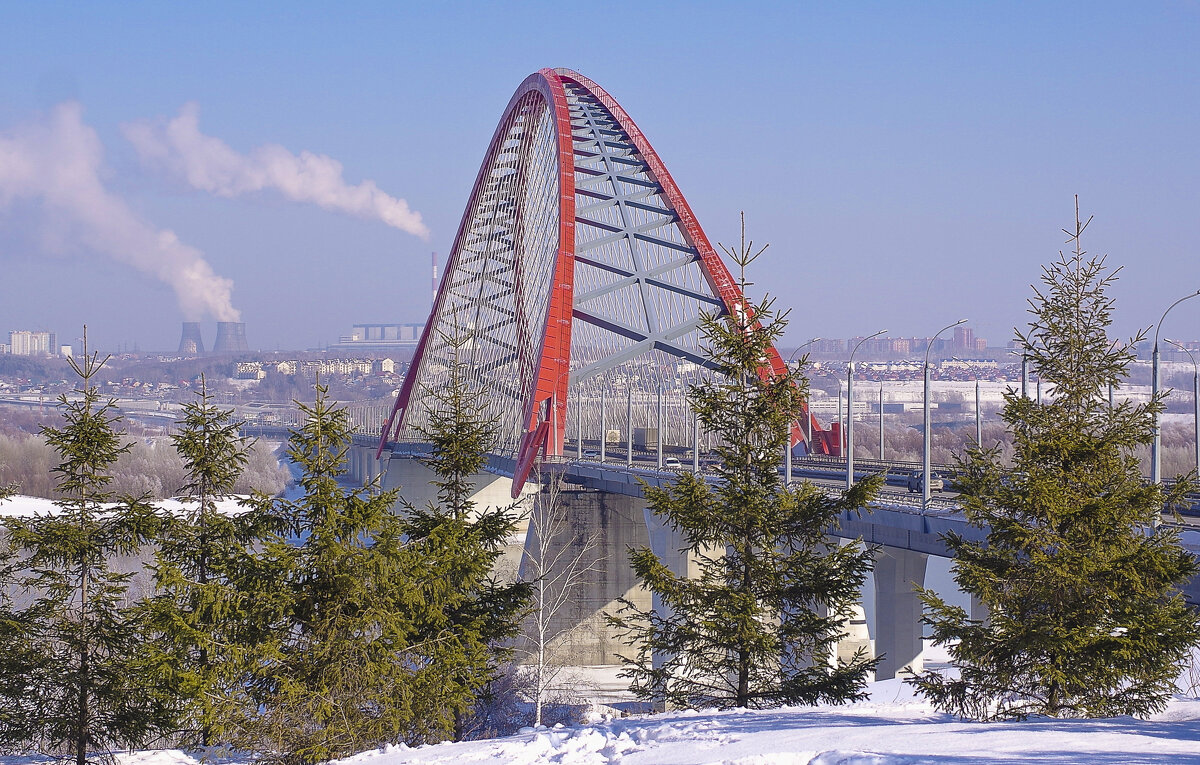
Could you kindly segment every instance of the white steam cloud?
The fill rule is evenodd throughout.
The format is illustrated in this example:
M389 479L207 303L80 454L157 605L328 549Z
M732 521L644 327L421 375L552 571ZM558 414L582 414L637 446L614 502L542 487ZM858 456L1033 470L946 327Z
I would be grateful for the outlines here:
M181 242L171 230L157 229L137 216L120 197L106 189L101 179L104 154L102 143L94 130L83 122L81 105L70 101L57 106L44 121L24 125L0 136L0 209L21 198L39 201L47 213L56 235L88 252L100 252L161 280L175 291L182 312L188 320L198 320L207 314L219 321L239 321L239 313L231 303L232 281L217 275L197 249Z
M167 122L136 122L123 126L123 133L147 163L163 167L197 189L230 198L267 189L274 189L290 200L315 204L325 209L374 220L425 239L430 235L418 212L412 211L405 200L387 195L370 179L352 186L343 179L343 165L333 158L305 151L297 155L278 145L268 144L255 148L248 154L241 154L219 139L199 132L197 104L190 103L183 106L179 115Z

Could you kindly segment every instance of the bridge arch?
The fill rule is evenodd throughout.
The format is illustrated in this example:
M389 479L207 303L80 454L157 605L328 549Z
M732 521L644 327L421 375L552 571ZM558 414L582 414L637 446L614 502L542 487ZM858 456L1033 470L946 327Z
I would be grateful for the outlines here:
M569 69L543 69L529 76L515 91L490 142L457 233L431 314L395 405L383 429L379 452L391 437L404 437L428 421L423 392L443 384L455 357L463 363L474 384L487 392L486 410L499 426L502 447L517 454L514 496L538 456L562 455L569 424L602 419L605 393L644 398L667 386L684 386L706 371L698 327L704 313L726 314L741 309L744 298L658 154L625 110L595 82ZM813 451L830 452L829 436L812 417ZM783 361L773 348L768 362L775 373L783 372ZM793 438L802 439L805 433L796 426Z

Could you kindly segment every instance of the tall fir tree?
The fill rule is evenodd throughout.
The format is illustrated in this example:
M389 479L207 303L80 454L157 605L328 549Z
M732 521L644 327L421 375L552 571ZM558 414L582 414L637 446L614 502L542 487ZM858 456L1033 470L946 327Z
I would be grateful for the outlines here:
M1074 252L1045 267L1030 304L1028 332L1017 331L1017 340L1051 393L1042 403L1008 391L1001 416L1014 435L1012 467L1002 464L997 450L971 449L963 462L960 482L966 520L987 532L985 541L973 542L952 534L946 540L955 557L953 572L960 588L986 605L989 617L977 621L928 590L922 594L934 642L947 647L959 673L955 678L930 669L912 681L941 710L975 719L1020 719L1033 715L1072 717L1150 714L1164 707L1182 663L1200 638L1196 615L1185 604L1177 588L1196 573L1196 563L1182 547L1175 527L1155 525L1162 510L1181 500L1194 484L1186 479L1170 489L1144 482L1134 450L1152 441L1155 414L1163 410L1163 399L1109 406L1104 390L1125 380L1142 332L1128 344L1113 343L1108 335L1114 303L1108 292L1120 271L1107 269L1103 258L1087 258L1080 239L1087 224L1080 221L1077 199L1075 229L1066 231Z
M701 475L685 472L669 486L644 488L647 505L681 541L682 553L694 557L695 576L677 574L647 547L632 552L631 561L638 578L659 599L659 609L643 611L627 600L610 622L622 630L637 653L626 659L625 673L639 698L679 707L768 707L786 704L838 703L863 698L866 679L876 662L860 652L847 662L834 661L836 645L871 566L871 551L860 545L841 546L826 536L844 512L861 510L878 488L878 477L865 480L835 498L807 483L786 487L777 469L784 449L790 446L791 424L802 416L808 381L795 370L774 375L765 360L787 324L786 314L775 314L770 300L727 315L706 317L701 324L713 376L689 390L689 400L706 430L718 437L718 481L710 486ZM745 241L744 226L740 248L725 251L740 268L742 293L746 293L745 269L763 252Z
M186 470L185 485L179 488L185 511L164 517L153 570L157 593L146 606L155 637L148 645L148 658L157 665L167 684L178 692L181 704L177 735L181 744L208 746L228 736L245 700L242 681L257 638L239 577L265 531L261 513L243 508L232 514L218 504L229 498L248 460L249 440L239 435L243 423L234 419L233 412L215 406L203 375L197 399L185 405L172 438Z
M139 747L167 730L171 723L171 693L144 664L142 645L146 631L144 613L127 593L131 575L111 570L113 557L135 555L143 542L155 532L156 519L150 506L132 498L117 498L108 489L110 468L126 450L111 401L102 401L94 379L107 360L87 351L86 330L81 360L68 360L80 381L74 398L59 397L64 419L62 428L43 427L42 435L59 455L57 513L11 521L8 528L30 574L22 578L34 601L22 612L23 648L31 666L26 682L29 744L43 751L70 752L78 765L115 748Z
M44 666L46 658L34 638L40 614L40 609L23 607L14 596L23 591L23 563L17 555L10 534L0 528L0 753L24 754L36 739L39 726L37 703L42 696L38 681L48 679ZM0 503L6 495L0 487Z
M426 717L451 722L454 737L460 740L467 736L467 718L511 653L510 640L517 635L532 593L528 582L500 582L493 572L507 539L515 532L518 517L515 506L479 508L471 498L475 491L475 476L482 471L496 439L495 425L486 414L484 396L469 382L460 351L468 339L461 333L445 338L454 350L445 385L425 391L430 420L418 430L433 445L426 463L437 476L431 483L437 490L437 499L422 506L409 506L405 527L407 537L437 563L444 594L436 620L424 625L423 640L436 648L428 668L439 678Z
M396 492L374 492L371 487L349 489L340 484L351 434L347 412L328 399L327 388L317 383L314 404L299 404L306 421L290 438L288 454L301 470L299 499L262 499L263 510L288 528L286 534L270 537L262 544L243 580L252 596L251 623L273 625L273 630L260 638L248 684L252 704L246 707L235 739L286 763L316 763L396 741L421 741L425 723L415 712L422 700L425 647L413 645L419 625L429 621L426 598L438 596L428 572L436 567L405 543L400 519L392 513Z

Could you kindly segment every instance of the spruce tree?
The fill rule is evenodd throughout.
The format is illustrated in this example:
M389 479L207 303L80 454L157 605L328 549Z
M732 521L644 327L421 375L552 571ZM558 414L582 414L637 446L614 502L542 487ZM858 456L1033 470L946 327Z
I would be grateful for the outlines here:
M240 592L240 573L262 533L260 513L247 510L232 514L220 510L217 503L230 497L248 459L248 440L240 436L242 422L214 404L203 375L197 399L185 405L172 438L186 470L186 484L179 489L184 503L184 513L165 517L158 539L154 577L158 592L148 605L150 623L156 634L147 656L158 665L166 683L177 690L183 705L177 733L181 744L208 746L227 734L243 698L240 682L255 636L250 627L246 593Z
M69 751L79 765L114 748L137 747L160 735L171 723L170 693L145 666L142 648L145 631L144 613L127 593L130 576L110 569L113 557L134 555L156 526L154 514L146 504L128 497L118 499L108 489L110 468L126 450L111 401L102 401L93 379L106 362L87 350L86 329L81 360L68 360L80 381L75 398L59 397L64 419L62 428L44 427L41 433L62 460L53 470L58 478L58 513L10 521L9 529L30 574L21 577L34 599L20 614L21 641L17 644L30 664L24 686L29 744L43 751Z
M303 494L297 499L261 499L264 511L286 526L286 533L266 538L243 574L242 583L251 596L251 623L273 627L260 636L247 683L252 704L245 707L236 740L285 763L320 762L421 735L422 721L414 719L424 660L421 647L412 645L417 626L427 621L426 597L438 597L427 579L433 563L416 554L404 540L400 520L390 512L397 494L340 485L351 432L347 412L328 400L326 387L318 383L314 404L299 404L306 420L290 437L288 454L302 471L298 482Z
M499 666L511 655L510 639L517 635L530 599L530 584L522 582L503 583L492 572L517 524L516 506L478 508L471 498L475 491L474 476L482 471L496 439L494 423L486 416L483 395L467 380L467 368L458 355L466 336L458 335L445 338L455 351L443 386L425 391L430 420L418 430L432 445L431 455L425 462L437 476L431 483L437 490L437 499L422 506L409 506L405 526L407 537L438 565L437 577L444 589L436 619L424 626L423 639L435 648L428 665L430 676L438 678L423 716L430 721L445 720L457 740L466 737L467 716L498 673Z
M38 680L47 678L43 668L45 658L34 639L34 632L40 613L37 609L23 607L13 597L21 590L23 565L16 553L10 536L0 529L0 753L24 754L36 738L40 710L36 702L43 696L38 686Z
M997 450L970 449L959 480L968 523L987 532L986 541L972 542L953 534L945 538L955 557L953 572L958 585L988 607L988 618L975 621L928 590L922 594L934 642L947 647L959 677L928 670L913 681L919 691L943 711L976 719L1020 719L1033 715L1063 717L1144 716L1164 708L1181 665L1200 638L1196 617L1177 589L1196 573L1196 563L1181 546L1176 528L1155 525L1164 508L1181 501L1193 484L1187 479L1170 489L1144 482L1134 450L1151 442L1155 412L1162 412L1162 399L1109 406L1105 390L1126 380L1138 336L1125 345L1109 340L1113 301L1108 292L1120 271L1108 269L1103 258L1085 258L1077 200L1075 228L1067 233L1075 249L1043 269L1040 288L1034 287L1028 330L1016 337L1052 394L1041 403L1008 391L1001 416L1014 435L1012 467L1002 465Z
M778 471L781 455L790 444L791 424L801 417L808 381L793 369L774 375L765 360L787 324L786 314L775 314L770 299L730 314L704 317L702 327L713 376L689 389L689 401L706 430L719 438L717 481L710 486L701 475L685 472L669 486L643 488L648 506L682 541L683 553L694 557L695 576L679 575L647 547L631 552L631 562L640 581L657 597L661 608L644 612L627 600L610 622L622 630L637 653L625 660L624 675L632 680L631 688L640 698L677 707L755 707L849 701L863 697L867 675L877 663L860 652L848 662L834 662L835 646L872 564L870 551L859 545L841 546L826 536L844 512L862 509L879 485L875 477L834 498L808 483L785 486ZM740 249L726 251L740 268L742 293L748 288L744 271L762 251L745 242L744 231Z

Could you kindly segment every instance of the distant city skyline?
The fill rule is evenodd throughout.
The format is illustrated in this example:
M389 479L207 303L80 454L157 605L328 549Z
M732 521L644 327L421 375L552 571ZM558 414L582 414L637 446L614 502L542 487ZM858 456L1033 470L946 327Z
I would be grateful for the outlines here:
M429 253L439 251L443 267L487 142L512 92L526 75L542 66L569 66L595 79L619 100L657 148L713 242L734 243L743 209L751 237L772 245L750 274L752 298L766 290L792 315L785 346L816 336L850 338L888 327L892 336L925 337L961 317L994 347L1011 340L1041 266L1055 257L1072 222L1074 193L1092 222L1084 246L1122 266L1114 331L1122 338L1153 324L1171 301L1200 287L1200 149L1193 138L1200 130L1200 7L1190 4L829 5L730 3L613 4L614 17L629 17L619 35L587 36L592 12L551 3L509 5L360 3L352 6L206 4L202 6L8 4L0 34L0 330L41 327L73 339L84 322L99 348L175 349L183 320L200 320L211 344L217 320L244 320L249 347L303 349L335 344L355 323L423 323L429 308ZM1200 338L1200 299L1173 311L1164 335Z

